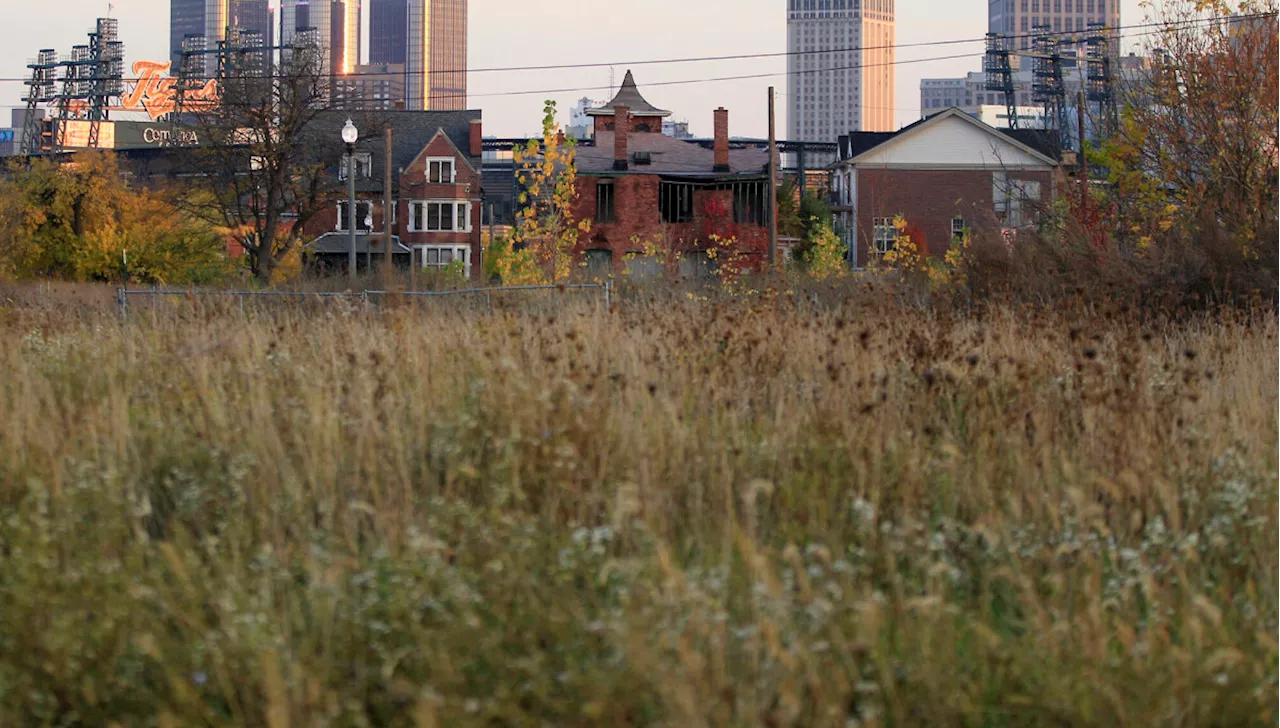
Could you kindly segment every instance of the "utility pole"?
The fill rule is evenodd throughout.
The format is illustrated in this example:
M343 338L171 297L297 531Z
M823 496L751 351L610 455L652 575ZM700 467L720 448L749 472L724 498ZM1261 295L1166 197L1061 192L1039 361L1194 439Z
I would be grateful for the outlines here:
M769 239L768 260L770 273L776 265L778 241L778 230L777 217L778 213L776 184L777 174L777 148L775 122L775 89L771 85L768 89L768 139L769 143L768 186L770 211L769 218Z
M354 290L357 273L357 251L355 187L355 159L353 150L347 153L348 173L348 194L347 221L349 237L349 280Z
M391 227L393 210L392 189L392 130L389 125L385 132L385 167L384 184L383 239L385 254L385 279L390 281L393 270L392 236Z
M1082 212L1086 206L1088 181L1088 167L1085 155L1085 101L1086 97L1083 88L1077 92L1077 112L1079 147L1077 163L1080 188L1080 203Z

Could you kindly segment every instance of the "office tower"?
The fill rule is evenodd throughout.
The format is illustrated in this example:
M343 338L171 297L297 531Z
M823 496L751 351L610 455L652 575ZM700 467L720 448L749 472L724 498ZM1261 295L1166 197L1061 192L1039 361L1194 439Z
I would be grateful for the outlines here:
M314 30L313 38L317 38L323 65L334 75L353 73L356 66L360 64L361 6L360 0L284 0L281 10L282 16L282 44L291 45L300 30Z
M171 73L176 74L180 62L184 36L193 35L203 36L208 49L215 49L217 43L225 38L227 26L260 34L264 45L270 45L274 37L272 16L267 0L170 0L170 55L173 65ZM206 69L212 74L216 69L216 58L211 54L205 60Z
M206 34L205 19L205 6L206 0L170 0L170 59L172 63L171 73L176 74L181 61L181 53L183 46L183 39L188 35L202 35Z
M404 64L406 60L408 0L371 0L370 19L369 64Z
M832 142L851 131L890 131L894 129L894 0L788 0L788 33L787 136L790 140Z
M407 14L406 88L407 108L417 110L458 110L466 108L467 28L467 0L409 0Z
M1090 24L1102 24L1109 28L1118 28L1120 24L1120 0L990 0L988 8L988 31L1014 37L1013 48L1028 51L1032 46L1033 29L1047 25L1049 31L1062 34L1063 41L1069 44L1074 40L1082 41ZM1118 35L1113 33L1112 56L1119 56ZM1031 69L1032 59L1021 57L1021 64L1024 69Z

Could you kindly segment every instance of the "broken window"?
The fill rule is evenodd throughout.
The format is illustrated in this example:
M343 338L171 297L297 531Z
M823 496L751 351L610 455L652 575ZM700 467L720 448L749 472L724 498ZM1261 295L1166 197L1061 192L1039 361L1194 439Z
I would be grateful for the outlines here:
M614 202L614 187L613 180L601 180L597 182L596 211L595 218L596 222L605 223L611 223L615 221Z
M684 183L661 181L659 192L659 206L662 222L667 223L684 223L691 222L693 217L693 192L694 186L690 183Z
M734 223L751 223L762 226L767 223L767 203L766 186L764 182L751 182L747 183L735 183L733 187L734 201Z

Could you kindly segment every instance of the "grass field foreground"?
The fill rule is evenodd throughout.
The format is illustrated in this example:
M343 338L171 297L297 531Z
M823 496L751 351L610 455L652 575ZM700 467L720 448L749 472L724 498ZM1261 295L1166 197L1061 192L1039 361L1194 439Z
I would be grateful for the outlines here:
M593 305L479 316L407 307L371 314L340 305L256 315L188 307L119 323L113 315L0 310L0 725L253 726L1138 726L1273 725L1277 719L1277 324L1275 314L1208 314L1178 323L1141 321L1133 316L998 309L967 316L851 303L837 310L799 313L771 302L687 302L604 311Z

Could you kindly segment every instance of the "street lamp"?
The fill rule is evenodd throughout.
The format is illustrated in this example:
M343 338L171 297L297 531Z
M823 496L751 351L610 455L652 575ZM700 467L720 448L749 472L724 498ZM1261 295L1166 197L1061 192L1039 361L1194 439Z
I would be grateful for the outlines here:
M346 154L348 185L348 199L347 220L349 236L349 280L354 288L357 264L356 239L355 180L356 170L354 151L354 146L358 139L358 130L349 117L341 131L341 137L346 146Z

